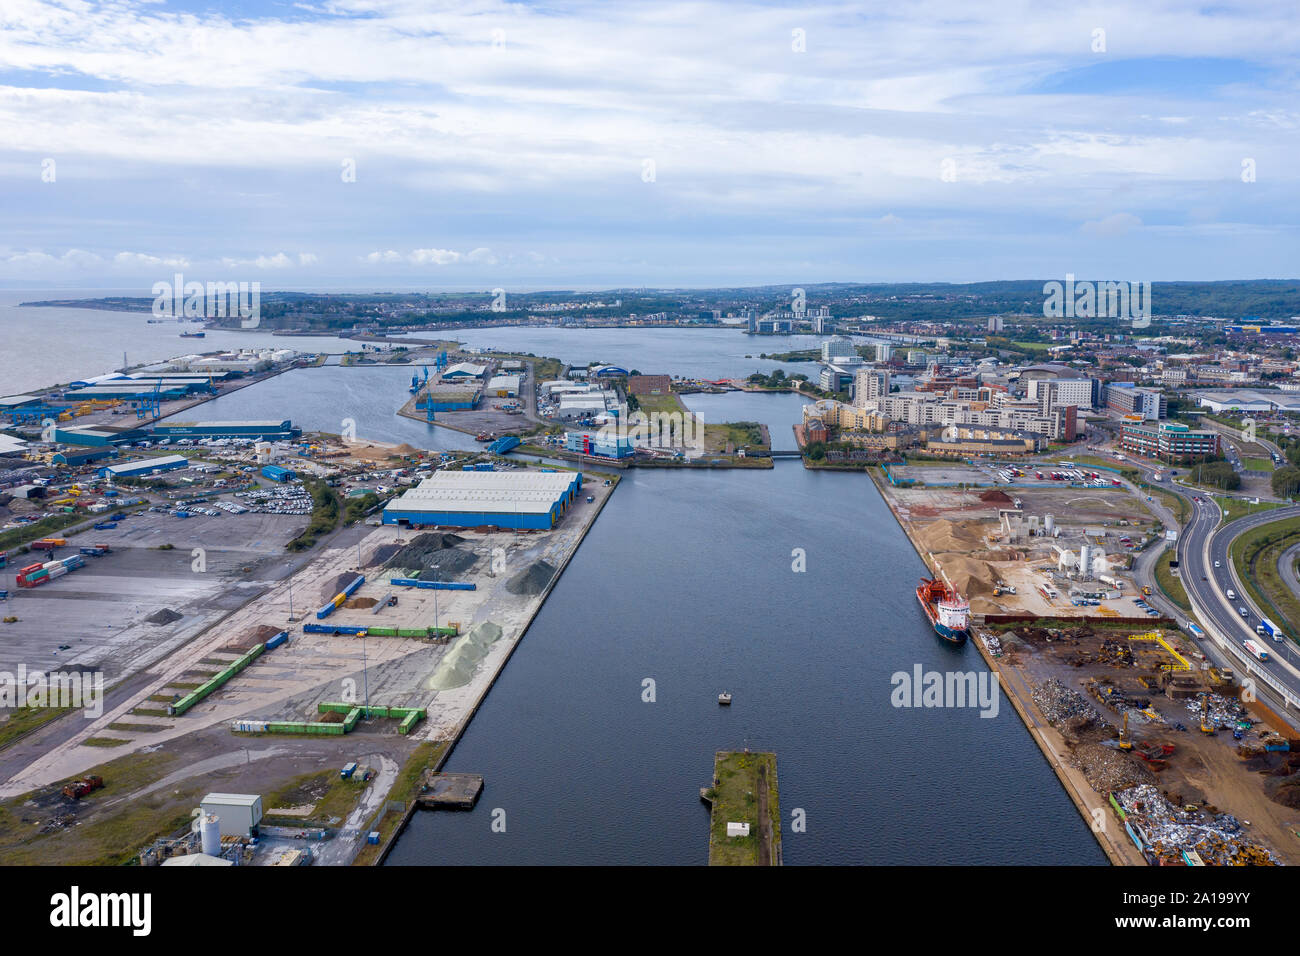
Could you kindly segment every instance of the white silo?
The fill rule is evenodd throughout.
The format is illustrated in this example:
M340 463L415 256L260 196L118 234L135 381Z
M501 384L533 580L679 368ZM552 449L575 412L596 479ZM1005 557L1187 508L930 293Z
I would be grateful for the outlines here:
M208 814L200 817L200 832L202 853L209 856L218 857L221 853L220 819L216 814Z
M1045 535L1049 537L1054 537L1055 527L1055 519L1053 514L1046 514L1044 518Z
M1082 544L1079 550L1079 560L1078 565L1080 578L1087 579L1090 575L1090 571L1091 567L1090 562L1091 555L1089 546L1086 544Z

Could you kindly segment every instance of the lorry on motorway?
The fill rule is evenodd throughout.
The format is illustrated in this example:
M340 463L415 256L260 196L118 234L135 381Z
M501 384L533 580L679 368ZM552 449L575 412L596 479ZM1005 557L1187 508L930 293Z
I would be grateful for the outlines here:
M1189 621L1186 626L1189 632L1194 638L1201 639L1205 637L1205 633L1200 626L1193 622Z
M1245 650L1260 661L1269 661L1269 656L1268 651L1251 640L1247 640L1242 643Z
M1260 622L1256 627L1256 632L1261 635L1270 637L1276 642L1281 642L1284 636L1278 627L1271 622L1268 618L1261 618Z

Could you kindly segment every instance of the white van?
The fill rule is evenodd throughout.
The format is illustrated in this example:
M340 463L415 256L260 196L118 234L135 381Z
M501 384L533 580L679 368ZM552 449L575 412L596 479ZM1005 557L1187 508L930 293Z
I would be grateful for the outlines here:
M1231 601L1231 600L1235 600L1235 592L1231 589L1227 589L1226 594L1227 598Z

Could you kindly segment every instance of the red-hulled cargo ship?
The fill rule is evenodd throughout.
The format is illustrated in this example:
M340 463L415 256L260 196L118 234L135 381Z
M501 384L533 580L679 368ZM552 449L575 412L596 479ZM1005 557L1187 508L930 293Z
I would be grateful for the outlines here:
M925 578L916 589L918 599L935 632L942 638L954 644L961 644L966 641L969 631L969 603L953 588L943 581Z

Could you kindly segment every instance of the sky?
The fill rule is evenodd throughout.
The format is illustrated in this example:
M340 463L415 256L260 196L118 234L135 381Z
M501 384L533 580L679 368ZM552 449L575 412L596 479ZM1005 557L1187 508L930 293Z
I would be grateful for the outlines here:
M260 281L264 289L512 289L984 280L1078 277L1138 281L1297 277L1300 273L1300 20L1295 2L1016 2L815 3L432 0L231 3L58 0L4 0L0 5L0 286L142 290L159 281Z

